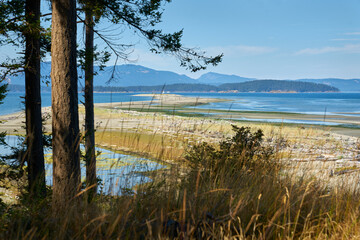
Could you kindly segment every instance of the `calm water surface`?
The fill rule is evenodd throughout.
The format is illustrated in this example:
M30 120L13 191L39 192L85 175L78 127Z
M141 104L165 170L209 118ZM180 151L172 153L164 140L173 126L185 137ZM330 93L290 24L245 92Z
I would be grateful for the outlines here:
M94 93L94 102L97 103L125 102L138 101L143 101L150 100L153 98L149 97L133 96L137 94L131 93ZM0 104L0 115L4 115L13 113L21 111L24 109L24 104L23 104L25 93L13 92L9 92L4 100L4 104ZM51 93L42 93L42 106L44 107L51 106ZM79 96L79 103L84 102L83 93L79 93L78 98Z
M96 148L99 154L97 158L97 177L101 179L102 183L99 188L99 192L115 195L121 195L125 189L130 189L136 185L139 184L151 181L151 180L143 175L147 172L163 168L166 167L150 160L129 155L120 154L106 149ZM0 156L11 154L11 150L10 146L18 146L22 144L22 140L15 136L11 135L6 136L6 141L10 145L6 146L0 145ZM45 154L46 162L45 166L46 170L46 185L52 185L52 172L51 151L46 149ZM81 171L82 181L85 181L85 165L83 161L81 163ZM83 145L80 149L84 150Z
M229 110L254 111L287 112L310 114L322 114L326 111L327 114L360 114L360 93L175 93L185 96L221 98L231 100L227 102L212 103L199 106L197 108ZM151 100L151 97L147 97L133 96L137 93L94 93L94 99L95 103L125 102L134 101L140 101ZM0 105L0 115L3 115L20 111L24 108L22 104L24 93L16 93L10 92L4 100L4 104ZM51 106L51 93L42 93L42 106ZM79 93L79 101L83 101L83 95Z
M351 116L360 117L360 93L174 93L186 96L220 98L230 100L226 102L211 103L195 107L191 107L196 114L196 109L207 109L230 110L264 112L273 112L296 113L309 114L330 115ZM134 96L138 93L94 93L94 102L99 103L123 102L151 100L151 97L146 97ZM0 115L21 111L23 107L21 96L24 96L24 93L9 93L4 102L0 107ZM305 124L336 125L341 125L322 121L307 121L299 119L295 120L287 119L247 119L244 118L236 120L271 122L281 122ZM43 93L42 98L42 106L51 106L51 93ZM79 94L79 101L84 101L82 94ZM349 127L359 127L358 122L354 125Z
M229 110L254 111L279 112L287 112L309 114L325 114L325 110L327 114L345 114L355 115L360 114L360 93L197 93L181 93L186 96L209 97L227 99L231 100L227 102L212 103L195 107L197 108Z

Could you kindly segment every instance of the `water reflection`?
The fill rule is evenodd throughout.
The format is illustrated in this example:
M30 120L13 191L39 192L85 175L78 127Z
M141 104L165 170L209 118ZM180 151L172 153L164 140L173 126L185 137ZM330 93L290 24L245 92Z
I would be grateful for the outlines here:
M148 159L122 154L109 150L96 147L97 155L97 176L101 183L98 189L99 193L101 192L105 194L120 195L139 184L151 181L144 173L160 169L166 167L158 163ZM50 150L45 150L46 185L52 185L53 180L52 175L53 170L52 165L52 154ZM8 135L5 140L8 146L0 145L0 156L11 154L11 149L9 146L15 146L22 143L17 136ZM81 173L82 181L85 181L85 163L81 160ZM84 151L84 146L81 144L81 150Z

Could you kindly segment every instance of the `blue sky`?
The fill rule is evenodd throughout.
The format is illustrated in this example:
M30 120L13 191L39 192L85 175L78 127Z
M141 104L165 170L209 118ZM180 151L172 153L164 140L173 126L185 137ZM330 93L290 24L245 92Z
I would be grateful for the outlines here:
M360 78L360 0L216 0L173 0L173 2L166 5L163 20L159 27L169 32L184 28L183 44L190 47L198 47L212 55L219 53L225 53L223 62L217 67L210 67L205 71L193 74L179 67L177 61L171 57L155 56L147 53L146 45L138 44L135 49L134 54L138 64L158 69L174 71L196 77L207 71L211 71L248 77L280 79L337 77L342 78Z
M111 27L107 29L107 24L102 24L97 28L105 34L114 34L114 38L120 38L121 43L131 43L135 44L130 58L137 61L132 62L159 70L168 70L187 75L195 78L209 71L265 79L325 78L329 77L346 78L360 78L360 0L174 0L170 3L166 4L162 23L157 26L167 32L173 32L184 28L183 44L188 47L196 47L205 51L210 55L225 54L223 61L218 67L210 67L206 70L194 73L180 67L176 59L170 56L156 55L149 52L146 41L131 33L126 33L126 28ZM0 58L13 55L12 49L2 46ZM79 35L81 36L82 27L79 23ZM78 37L80 45L82 37Z

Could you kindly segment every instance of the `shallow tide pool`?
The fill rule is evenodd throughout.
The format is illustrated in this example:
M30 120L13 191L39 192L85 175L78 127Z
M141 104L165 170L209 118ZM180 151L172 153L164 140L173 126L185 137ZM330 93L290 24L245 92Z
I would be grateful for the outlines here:
M97 155L97 176L101 183L99 186L98 191L105 194L120 195L139 184L151 181L148 177L144 176L144 173L164 168L165 166L151 160L130 155L121 154L113 151L96 147ZM0 156L11 154L11 146L21 146L23 139L13 135L6 136L5 141L9 146L0 145ZM51 150L45 150L46 185L52 185L53 180L52 175L53 167L52 169ZM85 179L85 165L84 161L81 161L81 177L83 182ZM81 152L85 147L81 145Z

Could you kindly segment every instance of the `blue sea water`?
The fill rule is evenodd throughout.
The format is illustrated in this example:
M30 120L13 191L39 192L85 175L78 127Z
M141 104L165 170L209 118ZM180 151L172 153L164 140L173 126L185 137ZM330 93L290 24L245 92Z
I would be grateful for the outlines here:
M188 96L220 98L231 100L227 102L222 102L212 103L195 107L195 108L210 109L232 110L249 111L281 112L293 113L316 114L323 114L356 115L360 114L360 93L183 93L182 95Z
M131 93L94 93L94 102L97 103L123 102L140 101L152 100L151 97L134 96L137 94ZM4 115L13 113L21 111L24 109L24 103L23 105L25 93L13 92L9 92L4 100L4 104L0 104L0 115ZM51 106L51 93L42 93L42 107ZM78 97L79 99L79 103L84 101L83 93L79 93Z
M249 111L291 112L294 113L317 114L329 114L356 115L360 114L360 93L175 93L186 96L220 98L231 100L227 102L220 102L197 106L196 108ZM123 102L151 100L151 97L144 97L138 96L134 93L94 93L94 99L95 103ZM22 104L24 93L9 92L2 105L0 103L0 115L3 115L18 112L24 109L24 105ZM51 93L42 93L42 106L51 106ZM83 95L79 93L79 101L83 101Z

